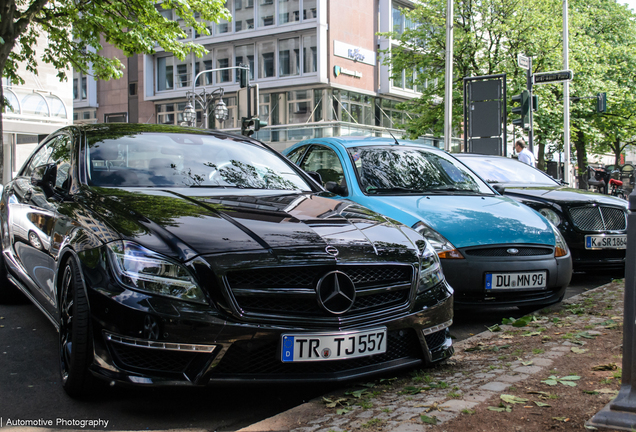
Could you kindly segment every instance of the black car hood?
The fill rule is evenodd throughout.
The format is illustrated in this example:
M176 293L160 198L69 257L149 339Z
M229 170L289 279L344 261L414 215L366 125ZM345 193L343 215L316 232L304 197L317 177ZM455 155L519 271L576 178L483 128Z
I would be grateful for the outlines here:
M627 208L627 201L611 196L579 189L570 188L563 186L557 186L553 187L549 186L526 187L521 185L500 183L505 189L504 195L508 195L531 198L535 198L560 204L600 204L616 206Z
M325 254L326 246L336 246L339 259L380 256L390 252L406 256L411 263L417 259L418 238L412 230L397 225L382 216L352 202L330 199L328 194L300 193L280 193L238 190L232 195L223 195L216 190L189 189L169 190L137 189L133 190L99 188L91 196L92 208L113 230L109 233L102 233L102 241L108 241L118 237L135 241L155 251L187 260L199 255L254 251L267 251L273 254L289 254L293 250L307 254Z

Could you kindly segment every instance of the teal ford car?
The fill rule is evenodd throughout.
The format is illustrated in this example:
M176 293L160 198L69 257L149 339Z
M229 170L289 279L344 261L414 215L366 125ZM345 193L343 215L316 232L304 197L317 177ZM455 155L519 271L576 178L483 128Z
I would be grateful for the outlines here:
M499 194L450 154L434 147L411 141L369 137L332 137L301 141L282 152L305 171L318 173L324 187L335 194L334 198L346 198L412 227L425 236L437 251L448 281L455 290L455 305L460 306L489 305L535 308L561 301L572 274L572 262L569 250L560 232L540 214L526 206Z

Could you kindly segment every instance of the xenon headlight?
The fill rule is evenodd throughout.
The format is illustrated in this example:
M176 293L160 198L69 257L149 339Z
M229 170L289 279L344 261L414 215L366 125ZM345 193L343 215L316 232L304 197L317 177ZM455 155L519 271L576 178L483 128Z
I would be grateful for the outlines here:
M413 229L420 233L420 234L426 238L440 258L451 259L464 259L463 255L445 238L439 233L421 221L413 225Z
M433 287L444 280L444 276L439 258L437 254L428 241L424 250L422 251L420 259L420 267L417 294L421 293Z
M204 294L185 267L159 254L130 241L115 241L107 245L111 259L112 267L117 278L122 284L132 289L148 293L175 298L181 300L202 303L207 303Z
M554 211L548 208L542 208L538 210L541 215L542 215L553 224L558 227L561 223L561 219L558 214Z
M567 244L559 229L551 223L550 224L555 236L555 249L554 256L559 257L566 256L569 251Z

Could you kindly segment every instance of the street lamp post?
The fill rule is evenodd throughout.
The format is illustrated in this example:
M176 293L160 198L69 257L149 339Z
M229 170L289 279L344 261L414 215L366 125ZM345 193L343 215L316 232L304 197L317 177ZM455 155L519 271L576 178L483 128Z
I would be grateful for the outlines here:
M191 126L196 126L196 108L197 102L201 105L203 116L202 127L209 128L208 115L210 106L214 105L214 115L217 120L224 121L229 117L229 110L223 101L224 89L221 87L211 92L207 92L205 88L201 93L196 94L196 84L201 74L234 69L247 71L246 76L247 84L249 90L249 66L238 66L209 69L197 73L192 83L192 90L186 93L186 97L188 101L183 113L185 121Z

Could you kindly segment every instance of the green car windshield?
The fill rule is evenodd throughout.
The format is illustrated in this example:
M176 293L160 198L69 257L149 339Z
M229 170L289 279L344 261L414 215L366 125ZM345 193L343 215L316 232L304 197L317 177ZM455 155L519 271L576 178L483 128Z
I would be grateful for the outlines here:
M492 190L481 180L453 157L440 151L432 151L416 147L398 146L382 146L370 147L356 147L348 149L351 158L357 173L362 190L368 194L450 194L480 194L493 195Z

